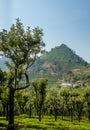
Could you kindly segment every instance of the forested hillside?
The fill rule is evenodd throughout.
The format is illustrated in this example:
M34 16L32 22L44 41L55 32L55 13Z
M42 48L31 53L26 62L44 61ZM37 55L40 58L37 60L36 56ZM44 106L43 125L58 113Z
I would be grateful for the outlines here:
M70 82L82 84L80 83L82 82L86 83L90 81L90 71L89 66L90 66L84 59L79 56L71 49L66 45L65 44L61 44L63 45L51 49L51 51L47 52L38 58L32 67L29 71L29 76L31 80L38 79L38 78L42 78L44 77L49 79L49 84L54 84L56 85L61 83L62 82ZM7 59L4 57L0 59L0 67L5 70L7 70L5 63L5 62L10 59Z
M61 44L63 45L53 48L52 48L50 52L46 52L45 54L38 58L38 59L33 66L30 71L30 78L33 79L39 78L46 77L49 79L49 83L52 84L56 83L62 80L65 81L71 82L72 80L74 83L74 79L75 79L77 74L80 73L85 72L83 71L87 70L88 64L85 60L78 56L74 51L64 44Z

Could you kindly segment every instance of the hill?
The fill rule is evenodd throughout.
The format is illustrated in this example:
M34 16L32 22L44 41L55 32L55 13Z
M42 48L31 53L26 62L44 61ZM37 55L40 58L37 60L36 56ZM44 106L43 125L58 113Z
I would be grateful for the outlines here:
M62 82L73 82L75 83L80 82L78 83L86 82L90 82L90 64L89 64L83 59L79 56L71 49L66 45L65 44L62 44L62 45L51 49L51 51L47 52L38 58L32 67L29 72L30 80L32 80L40 78L44 78L44 77L49 79L49 83L50 85L55 84L55 86L61 83ZM0 58L0 68L7 70L7 68L4 63L8 60L10 60L4 57L2 58Z
M65 81L69 80L69 81L71 80L71 76L75 70L77 70L81 72L82 71L87 68L88 63L76 54L74 51L64 44L61 44L63 45L53 48L52 48L50 52L46 52L45 54L38 58L34 65L33 66L30 72L30 78L33 79L45 77L49 78L49 81L53 83L56 82L60 81L61 80L65 80Z

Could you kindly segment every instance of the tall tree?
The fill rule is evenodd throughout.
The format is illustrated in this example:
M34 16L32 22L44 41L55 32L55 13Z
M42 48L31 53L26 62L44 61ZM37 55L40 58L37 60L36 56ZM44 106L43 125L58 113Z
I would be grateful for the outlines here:
M34 89L35 95L35 99L34 103L35 109L35 115L38 115L38 82L37 81L33 81L32 84Z
M2 116L6 116L6 120L8 120L8 111L9 97L9 93L8 88L4 87L2 87L3 89L2 88L3 92L1 94L1 101L3 110L2 114L4 115Z
M49 100L50 100L50 105L51 105L51 108L50 108L51 110L50 110L54 114L55 121L57 120L58 114L60 108L59 106L60 106L60 96L59 96L59 89L58 88L51 88L51 90L50 90L50 97ZM51 109L52 108L52 109Z
M83 98L79 96L76 100L76 111L79 123L81 119L84 106L84 104L83 106L84 102Z
M6 72L5 72L0 69L0 86L5 84L6 78Z
M66 115L69 113L68 108L68 104L70 96L70 91L68 87L63 87L65 88L61 88L60 91L60 95L62 99L62 104L63 102L62 107L62 118L63 120L63 115L65 111Z
M0 69L0 99L2 104L3 112L2 113L4 117L6 113L6 108L8 108L8 102L7 91L5 87L6 81L7 73L3 71ZM7 112L8 114L8 109ZM8 115L7 118L8 120ZM5 93L5 94L4 95L4 93ZM3 95L3 96L2 97L2 95Z
M90 122L90 88L89 87L87 88L86 89L84 93L85 100L87 105L87 109L89 124Z
M70 96L68 104L68 108L70 117L70 120L73 121L73 117L76 111L75 111L77 107L78 109L81 107L79 106L78 108L78 105L77 105L78 104L79 100L80 92L76 89L72 89L70 92ZM76 104L76 103L76 102L78 103ZM78 113L79 110L77 112Z
M20 90L29 87L30 83L29 82L29 78L27 73L29 69L35 61L37 57L38 54L43 52L43 48L45 45L42 39L43 33L41 28L37 27L32 30L31 30L29 26L25 31L23 25L19 19L17 19L15 24L12 25L9 31L8 31L4 29L0 32L0 50L3 54L5 57L10 58L10 61L12 62L7 62L7 65L10 71L9 72L8 86L10 91L9 102L10 111L9 116L9 126L10 126L9 130L14 130L14 95L16 90ZM22 75L24 75L25 76L26 84L22 86L19 82Z
M45 79L41 79L40 81L34 81L32 84L34 88L36 96L36 102L37 108L38 106L37 110L38 108L39 121L41 121L41 117L42 109L44 104L46 92L46 88L47 82L49 80ZM37 104L38 104L39 105L37 105Z

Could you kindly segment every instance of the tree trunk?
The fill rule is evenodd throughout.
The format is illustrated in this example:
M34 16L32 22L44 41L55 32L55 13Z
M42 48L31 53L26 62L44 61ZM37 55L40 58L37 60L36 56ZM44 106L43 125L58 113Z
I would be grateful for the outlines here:
M37 117L39 113L38 106L38 101L36 105Z
M58 113L57 108L54 108L54 111L55 121L57 121L57 117Z
M6 120L8 120L9 113L8 112L8 107L9 107L7 102L6 107Z
M71 113L71 119L70 119L72 123L73 121L73 113Z
M90 102L87 103L88 107L88 118L90 124Z
M6 110L5 112L6 108L5 104L2 104L3 110L3 116L5 116L6 112Z
M41 109L39 112L39 121L41 121Z
M88 120L90 124L90 110L88 110Z
M82 114L82 110L80 111L78 111L78 122L82 121L81 120Z
M21 106L21 114L24 114L24 106Z
M31 118L32 112L32 107L30 103L29 114L29 118Z
M41 121L41 106L39 109L39 121Z
M14 95L15 91L14 90L10 88L9 102L9 121L8 130L14 130Z
M61 109L62 120L63 120L64 114L64 105Z
M73 122L73 109L71 109L70 112L69 116L70 114L70 121Z

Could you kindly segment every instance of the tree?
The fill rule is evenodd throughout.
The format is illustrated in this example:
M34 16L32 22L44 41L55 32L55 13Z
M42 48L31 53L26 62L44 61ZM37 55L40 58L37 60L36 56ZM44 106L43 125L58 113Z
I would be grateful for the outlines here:
M78 107L79 105L76 106L76 100L77 100L77 105L79 101L77 99L79 99L78 96L79 98L80 94L78 90L76 89L72 89L72 91L70 91L70 96L68 105L68 109L70 114L70 120L73 121L74 112L75 113L77 111L76 107L79 109L81 107ZM78 110L78 111L79 111L80 110ZM76 111L75 111L75 110L76 110Z
M14 130L14 95L16 90L19 90L27 88L30 85L29 80L28 71L35 61L38 55L38 54L43 52L43 48L45 45L42 39L43 33L41 28L37 27L32 30L31 30L29 26L25 32L23 25L19 19L17 19L15 24L12 25L9 31L8 31L4 29L0 32L0 50L3 54L5 57L9 58L11 62L7 62L7 65L9 69L8 82L8 87L10 91L9 98L9 107L10 111L9 114L9 126L10 126L9 130ZM24 78L27 84L23 85L20 85L20 82L19 82L22 76L22 75L26 77Z
M19 107L20 113L24 114L25 112L25 107L29 99L29 95L28 91L24 91L20 90L22 91L17 92L15 96L16 97L16 101Z
M62 119L63 119L63 114L64 114L64 112L66 109L67 111L65 112L66 113L68 114L69 113L68 103L70 98L70 91L68 87L64 87L60 89L60 95L62 99L62 102L63 104L62 104ZM68 113L67 112L68 112Z
M6 120L8 120L8 108L9 100L8 96L9 98L9 93L8 88L3 87L3 93L1 93L1 99L3 110L3 116L6 116Z
M1 98L1 93L3 93L3 88L2 87L5 80L5 76L2 70L0 68L0 100Z
M38 81L33 81L32 83L33 89L34 87L35 97L34 103L35 109L35 115L38 115Z
M34 81L32 84L34 88L36 95L37 100L36 98L36 102L37 108L38 106L37 110L38 108L39 121L41 121L41 116L42 110L44 103L46 93L46 89L47 81L49 80L45 79L41 79L40 81ZM39 105L37 105L37 104L38 104Z
M60 100L59 89L54 87L51 87L51 89L50 87L48 91L47 89L47 94L45 104L45 108L47 112L47 114L55 116L54 117L55 121L56 121L59 113L60 105Z
M84 104L83 106L84 102L83 98L79 96L76 100L76 111L79 123L81 119L84 106Z
M0 86L5 84L6 78L6 72L5 72L0 69Z
M41 121L41 112L44 112L42 111L44 104L46 93L46 87L48 80L47 79L43 79L39 82L38 86L39 84L39 90L40 96L39 100L40 98L39 103L39 121Z
M29 114L29 118L33 117L32 116L32 112L34 111L34 105L35 97L34 92L35 91L31 90L29 92L29 99L26 105L26 109L28 110Z
M3 72L0 68L0 98L3 110L2 114L3 114L4 117L6 114L6 118L8 121L8 91L5 86L7 79L6 81L7 74L4 70Z
M52 108L54 116L56 122L58 116L58 112L60 107L59 108L60 104L60 101L59 97L60 99L59 95L58 90L57 88L53 88L51 91L50 100L51 100L51 104L53 109Z
M84 95L87 106L88 118L90 124L90 88L87 88L84 93Z

